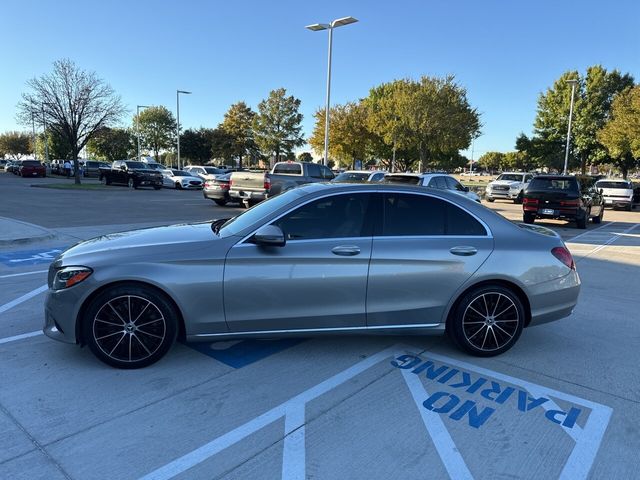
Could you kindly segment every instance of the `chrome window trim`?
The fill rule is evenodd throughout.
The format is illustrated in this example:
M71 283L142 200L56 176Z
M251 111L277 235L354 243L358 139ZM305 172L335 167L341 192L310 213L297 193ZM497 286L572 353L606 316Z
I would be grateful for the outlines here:
M328 193L308 200L296 206L295 208L302 207L314 201L338 194L357 194L394 193L426 196L444 201L456 207L461 209L466 213L471 216L484 227L487 234L479 236L475 235L427 235L395 236L385 236L379 235L359 237L333 237L318 239L287 240L287 243L292 242L327 240L361 239L372 238L450 238L489 238L493 239L492 231L486 223L476 215L465 208L448 199L430 194L430 192L421 192L397 190L374 190L370 191L364 190L359 190L348 192L339 192ZM293 210L290 209L266 223L261 224L257 227L249 234L245 236L231 248L234 248L243 244L251 237L255 234L257 230L263 226L272 224Z

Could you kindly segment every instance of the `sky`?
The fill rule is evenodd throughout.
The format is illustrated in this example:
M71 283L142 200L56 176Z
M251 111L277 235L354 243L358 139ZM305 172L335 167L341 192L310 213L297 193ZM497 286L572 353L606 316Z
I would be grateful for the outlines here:
M180 116L182 128L217 127L231 104L242 100L255 109L272 89L283 87L301 101L305 137L311 134L314 123L313 113L325 104L328 32L311 32L304 26L353 15L360 22L334 30L331 95L331 105L366 97L370 88L395 79L454 74L457 82L466 88L469 101L481 113L482 135L473 144L474 159L489 151L512 151L519 132L531 133L538 98L565 70L576 69L583 73L594 64L632 74L640 83L640 0L527 0L285 1L115 0L100 2L73 0L3 0L0 35L4 41L0 54L0 131L28 129L15 121L16 107L29 79L50 72L55 59L70 58L82 69L94 71L117 91L130 111L121 124L128 127L137 105L164 105L176 114L176 89L192 91L192 95L180 97Z

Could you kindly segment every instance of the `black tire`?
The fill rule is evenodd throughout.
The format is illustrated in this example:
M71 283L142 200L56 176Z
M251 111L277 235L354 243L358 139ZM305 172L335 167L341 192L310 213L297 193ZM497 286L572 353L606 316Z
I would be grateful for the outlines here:
M518 196L514 199L514 204L522 204L523 200L523 195L521 191Z
M631 210L632 212L632 205L630 204L626 206L625 210L630 212Z
M180 182L176 182L175 184L175 188L179 190L183 190L181 189L183 188Z
M225 199L211 199L219 206L225 206L227 202Z
M592 218L592 222L595 224L599 224L602 222L604 213L604 206L602 206L600 212L598 216Z
M576 224L577 228L582 229L586 229L587 227L587 223L589 216L589 212L587 212L583 214L583 215L576 218Z
M487 197L486 200L491 203L492 203L496 200L493 198Z
M152 288L134 284L122 284L105 290L93 298L81 319L82 325L83 339L97 358L108 365L118 368L127 369L143 368L160 360L168 351L176 340L178 329L178 314L174 306L163 294Z
M137 189L137 187L136 183L133 178L129 178L127 183L128 187L133 189Z
M523 215L523 222L526 224L532 224L535 222L535 218L536 218L535 214L528 212L524 212Z
M522 332L525 320L525 312L524 307L518 296L509 289L498 285L486 285L471 290L460 299L447 324L447 334L460 349L475 356L486 357L498 355L507 351L516 343Z
M153 186L154 190L159 190L163 187L155 185Z

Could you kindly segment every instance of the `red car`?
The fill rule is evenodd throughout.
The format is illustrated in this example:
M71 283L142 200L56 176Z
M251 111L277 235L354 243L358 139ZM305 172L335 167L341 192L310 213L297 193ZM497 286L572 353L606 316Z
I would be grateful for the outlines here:
M46 177L46 168L43 164L38 161L34 160L25 160L24 162L23 160L19 169L19 174L23 177Z

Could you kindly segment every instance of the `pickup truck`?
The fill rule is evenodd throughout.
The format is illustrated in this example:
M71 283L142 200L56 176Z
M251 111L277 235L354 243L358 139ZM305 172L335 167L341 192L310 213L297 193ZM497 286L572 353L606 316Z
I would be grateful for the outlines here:
M136 161L122 160L112 162L111 167L99 167L99 174L100 180L104 185L119 184L123 184L135 189L142 186L150 186L157 190L161 189L163 184L163 177L160 171L149 169L145 163Z
M304 184L318 182L328 182L334 178L333 172L328 168L319 164L308 162L277 162L270 172L249 172L245 171L233 172L230 179L229 195L232 200L242 203L245 207L249 207L265 199Z

